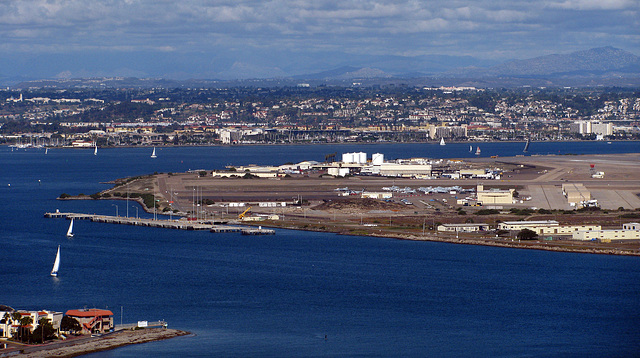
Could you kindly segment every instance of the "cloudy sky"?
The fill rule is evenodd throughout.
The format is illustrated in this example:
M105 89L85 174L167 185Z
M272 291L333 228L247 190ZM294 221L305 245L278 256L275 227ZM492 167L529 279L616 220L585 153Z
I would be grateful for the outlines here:
M99 75L122 75L184 78L191 77L218 78L275 76L322 71L341 66L376 66L388 71L397 65L399 71L406 71L419 60L437 55L456 56L436 58L452 65L488 64L555 53L564 53L596 47L613 46L640 55L640 0L299 0L99 0L0 0L0 76L72 77Z

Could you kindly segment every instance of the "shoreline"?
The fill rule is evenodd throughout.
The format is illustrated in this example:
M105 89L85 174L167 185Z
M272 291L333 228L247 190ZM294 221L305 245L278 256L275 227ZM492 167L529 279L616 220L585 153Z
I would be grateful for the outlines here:
M259 226L279 229L331 233L341 235L365 237L373 237L399 240L422 241L437 242L462 245L470 245L509 248L563 252L606 255L635 256L640 256L640 249L635 250L627 249L617 249L614 247L589 247L589 243L565 241L562 241L568 245L559 245L560 241L548 241L548 242L536 240L516 241L499 241L491 239L482 239L458 237L443 237L431 235L418 235L402 233L387 233L379 234L374 232L362 233L354 233L336 230L315 230L307 228L274 225L269 223L261 223ZM251 226L258 226L258 224L247 224Z
M392 144L396 145L411 144L439 144L439 140L428 140L426 141L396 142L348 142L306 143L302 142L298 143L251 143L229 144L205 144L183 145L176 145L170 144L164 145L134 145L112 146L98 146L98 148L103 149L132 148L150 148L154 147L158 148L207 147L232 147L255 146L297 146L301 145L308 146L347 145L379 145ZM580 139L568 140L555 140L533 141L530 143L560 143L591 142L638 142L638 139L623 139L601 140L602 141ZM467 140L463 141L455 140L450 140L446 142L451 144L478 143L525 143L527 140L506 140L502 141L490 140L483 141L481 140ZM91 150L95 147L50 146L45 146L41 147L27 147L33 149L42 149L46 148L57 149L70 149ZM0 146L11 147L17 145L5 143ZM573 155L571 154L562 154L565 155Z
M182 336L192 335L190 332L172 329L154 328L148 328L139 330L122 330L96 337L85 337L73 338L63 341L58 341L36 346L22 346L3 352L0 349L0 357L13 357L38 358L47 357L70 358L103 351L110 350L125 346L164 340Z

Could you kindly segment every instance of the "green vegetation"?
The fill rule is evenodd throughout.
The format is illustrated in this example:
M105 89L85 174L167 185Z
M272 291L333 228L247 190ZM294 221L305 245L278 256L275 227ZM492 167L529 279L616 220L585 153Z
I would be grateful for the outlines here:
M474 214L479 215L490 215L499 214L499 210L495 209L483 209L479 210Z
M534 213L536 212L532 209L526 208L521 209L515 208L513 208L509 210L512 214L524 216L530 215Z
M62 319L60 324L60 328L62 331L69 332L77 334L77 333L81 332L82 328L79 322L74 318L65 315Z
M59 197L61 199L65 199L71 197L71 195L66 193L62 193Z
M526 228L517 233L517 238L520 240L536 240L538 236L538 234L537 233L529 229L526 229Z

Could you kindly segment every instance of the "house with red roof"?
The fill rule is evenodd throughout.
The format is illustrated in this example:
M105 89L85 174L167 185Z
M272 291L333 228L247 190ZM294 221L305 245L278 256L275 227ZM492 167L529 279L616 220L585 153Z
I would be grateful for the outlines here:
M84 309L68 310L65 315L75 319L80 323L82 329L82 334L103 333L112 331L114 327L113 314L110 310L106 310L93 308L91 309Z

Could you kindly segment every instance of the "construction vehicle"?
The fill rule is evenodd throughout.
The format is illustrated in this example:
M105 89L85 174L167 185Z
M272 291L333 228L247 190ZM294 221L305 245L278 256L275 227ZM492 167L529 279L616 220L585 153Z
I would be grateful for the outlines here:
M253 207L248 207L245 211L238 215L238 219L241 220L242 220L251 209Z

